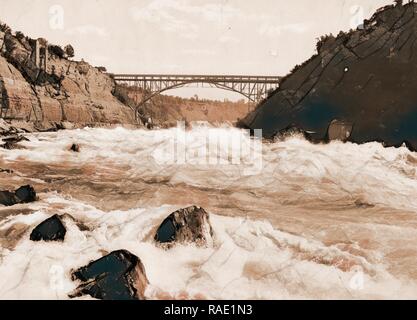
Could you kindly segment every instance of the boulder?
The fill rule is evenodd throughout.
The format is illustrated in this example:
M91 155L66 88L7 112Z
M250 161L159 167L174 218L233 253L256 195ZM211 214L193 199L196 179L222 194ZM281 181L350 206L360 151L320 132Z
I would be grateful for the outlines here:
M334 120L330 123L327 133L327 140L330 141L336 140L343 141L347 141L351 135L353 130L353 123L344 121Z
M181 209L173 213L163 221L158 229L154 238L157 243L168 246L177 243L193 243L199 246L211 245L213 241L213 230L209 219L209 215L202 207L193 206L192 207Z
M14 192L6 191L0 191L0 204L4 205L5 206L12 206L18 203L18 200Z
M76 144L72 144L71 148L70 146L70 151L76 152L76 153L80 152L80 145Z
M66 229L58 215L54 215L37 226L32 232L30 236L30 240L35 241L63 241L66 233Z
M29 185L25 185L27 186L23 186L17 189L15 192L16 197L20 200L20 203L28 203L36 201L37 198L36 193L33 187Z
M415 35L417 31L417 3L409 2L403 5L399 2L395 5L387 6L377 11L372 18L360 28L346 32L341 32L336 36L331 35L322 37L317 45L317 53L308 60L297 67L281 81L280 87L239 123L240 127L248 129L262 129L264 138L271 139L278 132L292 124L309 133L309 139L314 142L322 142L335 139L357 143L364 143L376 141L382 142L386 146L399 146L405 143L411 150L417 150L417 132L416 127L417 113L417 58L415 43Z
M7 206L12 206L17 204L34 202L37 198L36 193L33 187L29 185L25 186L23 186L18 189L14 192L6 191L0 191L0 204Z
M9 137L3 138L2 139L4 143L5 144L1 145L0 146L1 147L8 150L21 148L23 148L17 145L17 144L22 141L29 141L28 139L23 136L19 135L14 135Z
M145 291L149 282L147 278L144 266L139 258L126 250L119 250L111 253L77 270L72 273L72 279L82 281L82 283L73 293L69 294L70 299L84 295L89 295L94 298L104 300L145 300Z

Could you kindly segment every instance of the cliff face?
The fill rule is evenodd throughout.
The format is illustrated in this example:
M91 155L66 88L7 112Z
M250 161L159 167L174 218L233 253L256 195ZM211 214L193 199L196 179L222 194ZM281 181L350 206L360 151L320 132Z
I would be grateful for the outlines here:
M9 31L10 30L0 30L0 88L1 118L43 122L57 122L66 121L81 124L107 123L114 124L118 123L129 124L135 124L134 112L114 97L112 93L115 85L112 79L104 73L85 62L77 62L68 60L57 46L48 45L45 39L33 40L18 34L14 35Z
M292 126L304 131L313 141L335 138L361 143L372 141L382 141L388 146L400 145L406 141L412 149L417 147L417 5L412 2L405 5L399 4L382 8L368 21L357 30L346 33L341 32L337 37L329 36L323 38L318 44L318 53L301 66L297 66L293 72L285 78L278 90L239 124L252 129L263 129L264 137L271 138Z

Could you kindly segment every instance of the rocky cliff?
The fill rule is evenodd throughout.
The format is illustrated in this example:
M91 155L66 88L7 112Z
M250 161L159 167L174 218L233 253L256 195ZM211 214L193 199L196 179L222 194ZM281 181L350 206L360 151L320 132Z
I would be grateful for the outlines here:
M31 39L18 32L13 34L7 26L1 24L0 31L0 99L1 109L0 117L5 119L31 121L39 123L57 123L65 121L79 124L96 124L100 123L115 124L119 123L128 124L135 124L134 112L113 96L114 81L99 69L94 67L83 61L79 62L71 61L60 47L48 44L44 39Z
M374 141L384 142L388 146L396 146L406 142L411 149L417 149L417 6L413 1L404 5L398 0L396 5L387 6L378 10L370 20L348 33L341 32L338 36L323 36L317 46L318 53L300 66L296 67L283 81L279 89L241 122L239 126L262 130L265 137L270 138L283 133L290 128L303 131L307 137L315 141L320 141L332 139L348 140L359 143Z

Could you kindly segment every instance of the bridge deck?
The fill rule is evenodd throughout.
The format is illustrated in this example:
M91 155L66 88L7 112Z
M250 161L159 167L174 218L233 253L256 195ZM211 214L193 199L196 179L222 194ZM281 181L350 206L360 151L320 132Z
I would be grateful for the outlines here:
M275 84L279 84L282 78L277 76L257 76L235 75L180 75L158 74L109 74L117 81L129 81L127 82L136 81L171 81L192 82L196 82L217 83L221 82L244 83L254 83Z

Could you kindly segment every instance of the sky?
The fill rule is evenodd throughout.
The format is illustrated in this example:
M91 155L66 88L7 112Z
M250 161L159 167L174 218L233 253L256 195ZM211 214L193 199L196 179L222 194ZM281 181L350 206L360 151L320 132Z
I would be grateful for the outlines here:
M7 23L14 31L18 30L33 38L44 37L52 43L61 45L72 44L76 52L76 59L82 59L96 66L105 66L109 72L118 73L230 74L255 75L285 75L297 64L301 63L314 54L317 38L322 35L355 28L382 6L393 3L392 0L202 0L12 0L0 0L0 21ZM174 94L189 96L197 93L208 98L236 98L223 90L179 89Z

